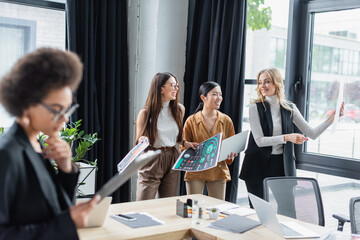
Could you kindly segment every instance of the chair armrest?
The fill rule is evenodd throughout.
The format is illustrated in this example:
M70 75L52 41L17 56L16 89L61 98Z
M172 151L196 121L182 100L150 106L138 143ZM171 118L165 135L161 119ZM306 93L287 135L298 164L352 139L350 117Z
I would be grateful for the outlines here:
M350 220L348 216L341 214L333 214L332 216L336 219L338 220L338 225L337 230L339 231L343 231L343 227L345 223L346 222L350 222Z
M333 214L332 216L336 219L341 222L350 222L350 220L348 216L341 214Z

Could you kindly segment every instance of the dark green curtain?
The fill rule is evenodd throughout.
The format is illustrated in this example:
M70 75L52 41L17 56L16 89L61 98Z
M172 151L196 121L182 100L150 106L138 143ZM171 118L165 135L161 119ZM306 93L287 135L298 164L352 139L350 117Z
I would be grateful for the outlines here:
M127 7L126 0L68 0L66 9L67 19L67 41L69 49L77 53L81 58L84 64L84 75L83 80L77 92L77 100L80 104L80 108L75 115L74 120L83 119L83 128L86 134L97 132L101 140L92 148L87 157L92 160L98 159L97 189L103 185L110 178L117 173L117 163L125 156L129 149L129 128L128 91L129 87L128 70L127 25ZM113 202L122 202L130 200L130 184L126 183L113 194Z
M214 81L220 84L223 92L223 102L220 110L232 118L237 134L241 129L245 64L246 19L246 0L189 0L188 32L187 39L186 62L184 81L185 83L184 102L186 109L186 116L193 114L200 100L198 94L198 90L201 84L206 81ZM233 164L229 166L232 180L227 183L226 196L226 201L236 202L238 186L239 164L239 159L236 159ZM185 185L182 180L181 193L185 194Z

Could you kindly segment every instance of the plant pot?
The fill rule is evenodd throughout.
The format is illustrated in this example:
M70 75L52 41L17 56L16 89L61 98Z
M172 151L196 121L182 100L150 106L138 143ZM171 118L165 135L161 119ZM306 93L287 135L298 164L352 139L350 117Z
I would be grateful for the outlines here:
M95 194L96 173L96 167L92 165L86 163L80 162L75 163L80 166L79 167L80 172L79 176L79 180L78 184L79 184L77 192L78 197L79 196L83 196Z
M209 213L209 218L212 220L216 220L217 219L219 215L219 211L218 210L215 212L214 212L210 210L208 213Z

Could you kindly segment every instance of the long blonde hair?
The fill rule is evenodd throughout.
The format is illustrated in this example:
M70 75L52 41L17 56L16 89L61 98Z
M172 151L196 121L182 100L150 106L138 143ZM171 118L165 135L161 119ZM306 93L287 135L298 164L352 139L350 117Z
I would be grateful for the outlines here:
M267 68L269 69L264 69L259 72L257 76L257 89L256 87L257 95L257 99L254 99L250 102L255 103L262 102L262 103L266 109L264 102L266 101L266 99L262 94L259 88L259 81L260 75L266 72L269 76L271 80L274 84L276 89L275 90L275 94L278 100L280 105L285 109L291 112L292 114L292 109L291 105L292 103L286 99L284 91L284 84L283 79L278 69L274 68Z

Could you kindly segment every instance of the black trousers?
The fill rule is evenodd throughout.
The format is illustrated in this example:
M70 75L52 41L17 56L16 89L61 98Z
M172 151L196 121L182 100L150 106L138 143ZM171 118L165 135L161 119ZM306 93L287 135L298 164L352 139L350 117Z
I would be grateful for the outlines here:
M264 177L255 182L253 181L247 181L245 180L246 187L248 192L253 194L259 197L260 198L264 199L264 197L263 180L267 177L272 177L285 176L284 170L283 155L284 154L280 154L278 155L271 155L266 165L267 166L259 166L259 171L263 170L264 172L263 177L264 175ZM253 207L250 200L249 201L250 203L250 207L253 208Z

